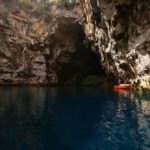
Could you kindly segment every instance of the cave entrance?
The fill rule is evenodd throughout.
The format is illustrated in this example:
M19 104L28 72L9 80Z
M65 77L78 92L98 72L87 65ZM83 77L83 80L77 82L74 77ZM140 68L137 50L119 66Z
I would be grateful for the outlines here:
M83 48L85 49L79 50L77 50L71 57L70 55L70 59L69 63L61 63L61 69L59 73L59 82L63 84L78 85L85 85L89 86L92 85L96 85L100 84L100 80L101 80L105 81L102 79L106 78L106 75L100 64L100 62L98 56L93 52L89 49Z
M86 38L83 28L79 23L74 23L76 24L68 24L67 26L63 27L63 34L65 41L63 45L64 49L68 49L64 51L63 51L59 57L58 59L57 66L59 66L58 73L58 82L59 84L68 85L83 85L88 86L95 85L99 85L101 81L106 81L103 79L106 79L106 75L100 64L100 60L99 55L92 51L90 44L90 43ZM64 34L64 32L70 33L69 34ZM61 33L59 30L59 34Z
M99 55L92 51L90 43L86 38L83 27L78 22L74 22L74 18L61 18L60 24L55 37L60 40L54 40L60 42L57 42L57 47L60 43L59 49L63 49L60 54L55 65L57 68L58 84L69 85L99 85L101 80L103 82L105 77L106 79L106 75L100 64L100 60Z

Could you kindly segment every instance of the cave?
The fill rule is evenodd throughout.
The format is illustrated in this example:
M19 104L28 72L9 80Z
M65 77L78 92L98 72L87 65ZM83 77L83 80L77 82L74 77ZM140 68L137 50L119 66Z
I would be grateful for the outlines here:
M105 73L100 64L99 58L95 53L90 50L85 48L83 51L79 50L79 52L77 51L72 55L69 63L60 63L60 65L59 65L61 69L59 70L58 75L59 83L65 85L65 84L70 85L81 85L83 80L84 81L87 77L87 80L89 79L94 81L90 81L92 85L92 83L96 85L100 83L99 82L98 78L99 78L103 76L104 78L105 74ZM89 85L88 80L87 82L87 84L85 80L84 86L85 85Z
M58 58L58 60L55 66L57 68L58 84L63 85L85 85L89 86L94 85L100 85L100 82L104 82L107 77L100 63L100 56L95 53L92 49L92 45L90 41L86 38L84 31L82 24L81 26L78 22L73 24L69 23L61 24L61 29L60 27L58 31L59 33L59 37L63 31L62 36L66 36L62 38L61 37L61 41L59 40L60 44L61 43L61 47L65 47L63 48L68 50L67 51L63 51ZM72 43L68 46L68 41ZM69 33L67 32L71 33L69 35L63 33ZM56 38L55 41L58 41Z

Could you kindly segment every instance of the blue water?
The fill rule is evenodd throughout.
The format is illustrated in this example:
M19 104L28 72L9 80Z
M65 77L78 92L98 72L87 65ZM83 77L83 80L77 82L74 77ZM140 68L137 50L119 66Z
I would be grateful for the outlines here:
M39 87L1 87L0 90L0 150L150 150L150 93L143 93L141 92L135 93L127 91L121 91L117 92L99 89L100 88L61 88Z

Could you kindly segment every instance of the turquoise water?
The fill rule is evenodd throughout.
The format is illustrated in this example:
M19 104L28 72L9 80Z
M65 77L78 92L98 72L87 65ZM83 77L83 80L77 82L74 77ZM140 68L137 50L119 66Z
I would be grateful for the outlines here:
M134 93L127 91L118 91L104 90L97 88L60 88L38 87L1 87L0 90L0 150L150 150L150 93Z

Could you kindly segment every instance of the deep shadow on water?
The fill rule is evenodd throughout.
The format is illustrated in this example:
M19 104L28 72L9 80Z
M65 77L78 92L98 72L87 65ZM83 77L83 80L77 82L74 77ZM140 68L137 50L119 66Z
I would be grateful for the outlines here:
M98 88L60 88L38 87L1 87L0 90L0 150L150 150L150 93L138 93L134 94L127 91L104 91Z

